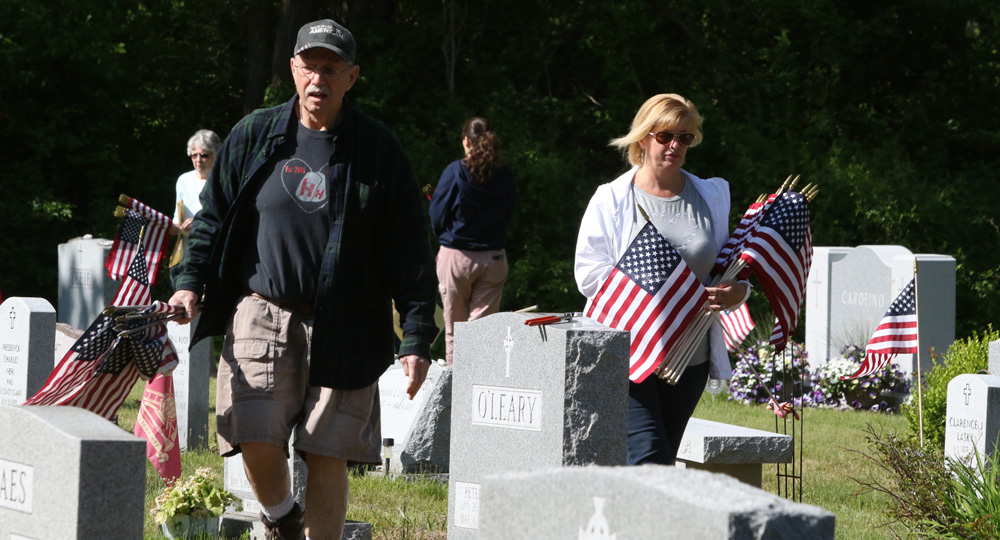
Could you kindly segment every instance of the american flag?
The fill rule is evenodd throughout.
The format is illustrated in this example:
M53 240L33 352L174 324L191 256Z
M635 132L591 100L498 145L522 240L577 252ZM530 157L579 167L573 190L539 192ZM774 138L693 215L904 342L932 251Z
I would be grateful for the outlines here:
M763 202L755 202L749 206L739 224L718 254L712 274L718 276L722 276L730 265L737 260L746 243L747 239L752 236L766 210L776 198L776 194L772 194ZM742 274L741 279L747 277Z
M640 382L656 369L686 327L707 300L707 291L687 266L679 254L651 223L647 222L621 258L589 305L586 316L615 329L631 331L630 360L630 380Z
M918 353L917 321L915 291L917 285L915 276L892 303L867 344L865 358L857 373L843 379L852 379L869 375L881 370L898 354Z
M813 254L808 202L805 196L797 192L786 191L777 196L763 212L764 216L749 239L739 257L750 266L776 314L776 319L770 342L775 348L775 352L780 352L784 349L791 334L795 331Z
M754 328L755 324L750 316L746 303L742 303L735 311L725 310L721 313L721 322L725 330L724 336L726 348L729 353L734 353L738 350L739 346L746 338Z
M114 240L105 264L106 271L111 279L118 280L128 271L130 264L134 257L144 230L149 221L133 210L127 209L120 223L118 232Z
M159 369L170 363L169 355L173 348L164 346L168 341L158 344L148 336L135 335L143 344L127 343L120 347L114 346L119 337L113 316L101 313L57 365L41 389L23 405L56 405L81 407L111 421L140 375L137 361L147 372L150 364L156 361ZM111 305L116 306L149 304L151 296L150 288L155 281L159 263L164 254L171 219L133 199L123 196L119 200L128 207L118 211L123 220L105 264L110 277L123 280ZM176 415L163 416L168 421L173 421L176 436ZM168 470L154 462L164 479ZM162 432L169 432L169 426L163 426ZM157 375L154 380L170 375ZM157 346L159 357L155 358Z

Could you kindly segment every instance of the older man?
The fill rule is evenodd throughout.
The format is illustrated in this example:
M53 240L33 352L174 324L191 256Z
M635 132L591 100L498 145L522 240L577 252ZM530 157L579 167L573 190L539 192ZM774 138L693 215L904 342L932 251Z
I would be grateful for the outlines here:
M220 452L226 456L242 452L248 477L260 504L269 539L341 539L348 498L347 462L378 463L381 436L377 379L394 360L392 302L398 310L404 335L397 354L409 381L407 392L412 399L424 380L429 366L429 345L438 332L433 321L436 279L419 192L408 160L397 138L384 126L352 107L344 97L358 79L354 38L348 30L332 20L320 20L301 27L290 64L298 94L284 105L251 113L235 127L221 148L202 198L203 208L194 221L171 303L185 305L189 319L197 315L199 298L204 302L194 341L212 335L226 335L218 373L217 413ZM286 461L288 441L294 431L293 446L308 466L305 512L293 500Z

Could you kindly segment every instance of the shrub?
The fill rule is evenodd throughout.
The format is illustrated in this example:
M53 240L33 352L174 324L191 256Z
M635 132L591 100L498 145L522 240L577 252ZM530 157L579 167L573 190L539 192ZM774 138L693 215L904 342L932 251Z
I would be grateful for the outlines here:
M904 377L904 372L891 362L878 371L867 376L844 380L857 372L865 358L865 350L859 346L850 345L843 348L841 357L833 359L816 370L811 379L811 402L818 404L845 409L849 407L858 410L865 408L877 411L889 411L889 404L884 398L887 392L906 393L909 387Z
M930 445L923 449L913 438L903 438L893 433L883 435L868 424L870 454L861 453L883 471L888 479L883 483L870 477L866 480L853 479L866 488L883 493L889 497L891 502L884 512L892 521L888 528L903 527L918 538L967 539L997 539L1000 528L1000 455L994 454L983 460L977 455L975 464L970 464L944 457L941 449Z
M962 374L977 373L988 368L988 351L989 343L1000 338L1000 333L990 325L981 337L976 331L968 338L954 342L940 361L938 356L932 354L934 366L924 377L922 401L923 413L923 434L924 440L943 449L944 443L947 401L947 385L955 377ZM900 409L906 418L913 433L919 435L920 427L917 395L914 391Z

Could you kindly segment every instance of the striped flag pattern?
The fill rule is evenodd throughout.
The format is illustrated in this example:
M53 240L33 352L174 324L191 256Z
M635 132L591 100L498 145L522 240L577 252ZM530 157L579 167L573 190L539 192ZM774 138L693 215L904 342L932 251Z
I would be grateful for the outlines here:
M776 198L776 194L772 194L763 202L756 202L750 205L737 227L733 232L719 253L712 274L718 276L722 276L730 265L737 260L747 241L759 224L766 210ZM739 275L739 279L746 279L749 268Z
M915 296L916 278L915 276L892 303L867 344L865 358L857 373L843 379L852 379L869 375L881 370L898 354L918 353L918 346L916 301Z
M615 329L631 331L629 379L640 383L662 362L685 328L707 301L707 291L687 266L679 254L651 223L647 222L621 258L587 308L586 316Z
M751 318L746 303L739 306L735 311L725 310L721 312L721 322L725 330L724 336L726 348L729 353L736 353L742 343L754 328L755 324Z
M23 405L79 406L111 421L140 375L139 363L145 373L154 375L166 365L176 365L176 354L162 327L162 340L158 330L151 329L122 342L113 316L102 313L67 352L39 391ZM165 251L171 219L136 200L123 195L120 201L127 208L119 209L122 222L105 263L109 277L122 280L112 306L143 305L150 303L152 286ZM156 405L164 421L173 423L173 436L176 443L176 422L171 381L169 399L159 400ZM172 465L154 462L161 475L169 483ZM170 433L169 425L157 425L160 433ZM170 376L156 375L153 382ZM147 442L159 435L146 436ZM179 469L179 454L176 462Z
M770 342L775 348L775 353L783 351L788 340L796 328L813 253L808 202L802 194L792 191L780 193L763 212L763 217L738 257L748 264L758 280L776 315L776 319Z

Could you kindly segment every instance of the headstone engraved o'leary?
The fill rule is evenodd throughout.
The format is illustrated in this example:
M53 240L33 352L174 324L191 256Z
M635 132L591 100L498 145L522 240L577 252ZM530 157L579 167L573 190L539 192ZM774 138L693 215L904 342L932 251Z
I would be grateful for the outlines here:
M176 350L178 357L178 364L172 373L174 386L180 448L185 449L207 445L208 427L210 371L210 340L203 340L189 350L192 334L196 325L196 320L182 326L172 322L167 322L168 335Z
M481 480L486 475L509 471L523 471L545 466L618 465L626 464L626 444L629 335L581 317L570 322L543 326L525 326L525 321L540 314L499 313L471 322L455 324L455 360L453 369L448 538L452 540L479 538Z
M1000 428L1000 375L963 374L955 377L949 383L947 389L946 427L945 438L945 456L975 466L978 456L985 462L987 457L996 453Z
M104 307L111 304L120 284L108 277L104 265L112 244L108 239L95 239L87 235L58 245L58 322L68 323L76 328L87 329Z
M126 432L99 416L76 407L18 406L0 406L0 466L4 489L0 489L0 538L56 539L63 540L130 540L142 537L144 520L145 464L145 441Z
M10 297L0 305L0 405L20 405L37 392L44 384L53 367L52 361L54 354L56 316L55 311L49 302L40 298L30 298Z
M637 467L600 467L544 468L533 471L504 473L484 477L481 485L480 538L486 540L557 539L598 540L656 539L661 540L754 540L762 538L833 540L836 516L821 508L789 501L721 474L657 465L645 465Z

